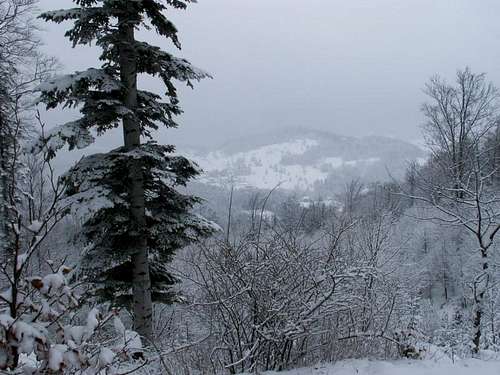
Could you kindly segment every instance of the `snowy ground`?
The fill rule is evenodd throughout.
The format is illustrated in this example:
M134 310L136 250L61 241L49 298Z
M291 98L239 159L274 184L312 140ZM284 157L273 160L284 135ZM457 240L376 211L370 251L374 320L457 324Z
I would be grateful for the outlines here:
M272 372L265 373L265 375L500 375L500 361L486 361L470 359L453 363L446 361L437 362L432 360L416 361L397 361L393 362L360 360L345 361L332 365L318 366L314 368L301 369L278 373Z

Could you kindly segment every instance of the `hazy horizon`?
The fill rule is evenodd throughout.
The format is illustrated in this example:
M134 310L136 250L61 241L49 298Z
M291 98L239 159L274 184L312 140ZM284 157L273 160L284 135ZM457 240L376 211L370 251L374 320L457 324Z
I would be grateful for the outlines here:
M360 136L374 134L414 141L420 139L420 126L423 120L419 107L425 99L422 89L426 81L437 72L451 80L456 70L469 65L474 72L486 72L490 80L500 84L500 73L496 67L500 54L494 47L500 33L500 28L493 16L500 13L500 5L490 0L479 2L468 0L381 0L376 2L365 0L342 1L338 0L275 0L271 1L201 0L186 11L175 12L171 15L179 29L184 50L175 52L171 44L147 32L150 41L189 60L214 75L214 79L195 84L195 90L180 87L181 104L186 113L179 119L180 129L161 131L161 141L194 145L214 146L236 137L262 133L266 131L298 126L350 136ZM63 34L70 24L56 25L44 24L43 38L46 52L58 57L66 73L98 65L96 48L80 47L73 49ZM57 110L43 115L47 124L59 124L75 117L75 112ZM72 6L71 0L41 0L41 10L65 8ZM162 93L163 87L157 80L150 79L142 83L149 89Z

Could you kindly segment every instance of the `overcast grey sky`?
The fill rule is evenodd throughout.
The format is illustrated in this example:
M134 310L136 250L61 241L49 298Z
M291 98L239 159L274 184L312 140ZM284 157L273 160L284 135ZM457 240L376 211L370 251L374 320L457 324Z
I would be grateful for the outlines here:
M222 142L231 137L289 126L301 126L327 130L347 135L381 134L411 140L419 138L422 118L419 108L423 100L422 87L431 75L437 73L452 78L455 71L468 65L476 72L486 72L491 80L500 85L500 2L492 0L199 0L186 11L171 13L180 31L183 50L176 53L213 74L215 79L196 85L195 90L181 89L181 97L185 113L180 120L181 128L164 133L164 139L191 144ZM95 49L82 47L73 50L62 34L70 25L56 26L47 24L43 35L46 50L59 58L67 72L97 65ZM41 0L41 9L57 9L71 6L71 0ZM70 118L70 113L54 113L45 117L48 122L60 122ZM154 37L153 42L168 50L174 51L168 42ZM161 90L161 84L148 80L145 84L151 89Z

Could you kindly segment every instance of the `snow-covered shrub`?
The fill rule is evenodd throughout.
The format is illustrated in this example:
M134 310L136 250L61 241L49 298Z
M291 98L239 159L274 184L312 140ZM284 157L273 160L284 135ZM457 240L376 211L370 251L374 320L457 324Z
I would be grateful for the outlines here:
M402 308L403 314L397 327L393 332L394 339L397 343L398 352L400 357L412 359L422 359L425 353L428 339L422 330L423 322L423 307L419 298L407 296L408 300L404 303Z
M232 373L261 370L279 370L349 357L384 354L384 343L394 346L392 334L393 314L399 301L396 291L397 282L391 281L396 250L390 244L388 227L390 214L381 217L357 221L354 225L351 221L338 222L328 230L310 234L292 225L264 227L261 232L255 231L237 237L233 244L226 241L209 241L193 248L179 260L182 276L187 281L183 288L189 301L183 310L182 321L199 322L200 332L195 332L190 324L191 341L206 339L191 352L175 358L180 362L187 360L199 361L198 370L203 374L203 368ZM193 352L206 353L206 359Z
M451 358L463 358L468 356L471 351L470 336L471 325L466 317L468 313L458 306L450 305L447 310L443 309L440 328L435 331L432 340L432 342Z
M62 265L57 271L42 277L31 277L22 281L15 296L10 288L1 294L3 299L10 301L17 297L17 315L13 315L8 307L0 304L0 370L9 370L13 373L36 374L91 374L106 373L136 359L142 355L142 344L138 334L125 328L116 311L103 315L96 307L87 312L82 320L80 297L73 286L68 284L68 276L71 270Z
M416 329L416 327L408 326L407 329L402 329L394 332L394 338L398 343L398 351L400 356L404 358L413 359L422 359L426 351L424 343L422 341L422 337Z

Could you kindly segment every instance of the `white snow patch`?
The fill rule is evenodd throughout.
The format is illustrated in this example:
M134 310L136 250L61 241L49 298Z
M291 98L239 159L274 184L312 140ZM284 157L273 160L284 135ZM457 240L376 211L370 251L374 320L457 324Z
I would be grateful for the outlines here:
M42 222L35 220L26 228L30 231L34 233L36 233L42 228L43 224Z
M346 166L353 167L358 165L361 164L369 165L374 164L378 162L382 159L378 158L366 158L368 159L352 160L347 161L343 164Z
M348 167L369 166L382 161L377 157L355 160L347 160L333 156L319 159L310 163L291 163L289 157L299 157L308 151L320 145L320 141L312 139L297 139L299 140L268 145L245 152L238 152L234 154L227 154L220 151L212 152L205 156L190 155L190 159L195 160L202 168L204 172L201 181L212 185L221 186L233 185L238 188L247 187L253 187L263 189L271 189L279 185L282 189L291 189L308 190L313 189L316 183L325 181L329 174L334 170Z
M9 288L0 293L0 299L1 299L8 303L12 303L12 289L10 286Z
M22 270L21 269L24 265L28 259L29 255L29 253L24 253L19 255L18 254L16 266L16 271Z
M275 214L274 212L267 210L261 210L257 209L255 210L243 210L242 213L249 216L259 219L261 219L260 218L262 214L262 219L266 221L270 221L274 219L276 215Z
M335 169L341 168L344 164L344 160L342 158L338 157L327 157L322 160L322 164Z
M419 166L423 166L427 163L428 159L426 158L420 157L422 158L418 158L417 157L416 162Z
M307 209L314 205L328 207L334 207L338 209L342 209L342 203L332 198L320 199L314 200L307 196L303 196L299 202L299 206L303 208Z
M265 189L269 189L279 185L283 188L290 189L298 188L303 189L308 189L313 181L324 180L328 174L320 170L320 166L284 165L283 160L288 156L298 156L302 155L311 148L319 145L318 140L304 139L290 142L268 145L249 151L228 155L222 152L213 152L202 158L193 157L207 174L204 178L205 182L217 185L227 185L228 182L233 183L238 187L250 186ZM237 181L228 181L227 176L239 176Z
M454 364L450 361L436 361L432 360L414 361L409 360L393 361L348 360L328 365L322 365L311 368L298 369L284 372L266 372L262 375L479 375L496 375L500 374L500 361L485 361L472 359L456 361Z
M116 355L111 349L103 347L100 352L99 355L98 359L99 365L101 368L105 367L111 364L113 361Z

